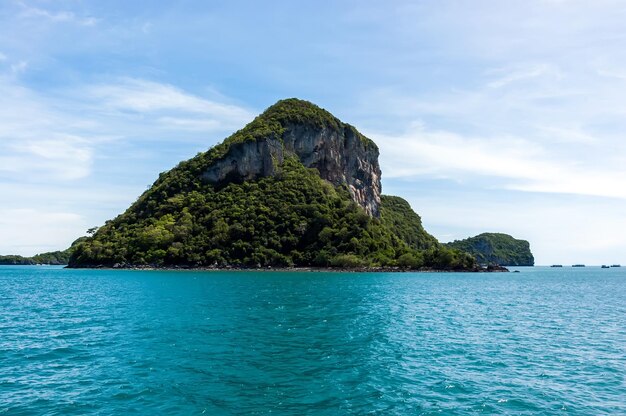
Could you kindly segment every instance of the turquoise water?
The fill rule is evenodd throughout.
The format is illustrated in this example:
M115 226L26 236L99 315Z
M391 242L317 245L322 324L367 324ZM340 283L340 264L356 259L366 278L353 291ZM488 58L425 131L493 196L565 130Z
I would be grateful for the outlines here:
M238 414L321 415L362 414L398 415L419 414L575 414L579 415L626 414L626 269L521 268L521 273L499 274L208 272L69 270L52 267L0 267L0 414L17 415L130 414Z

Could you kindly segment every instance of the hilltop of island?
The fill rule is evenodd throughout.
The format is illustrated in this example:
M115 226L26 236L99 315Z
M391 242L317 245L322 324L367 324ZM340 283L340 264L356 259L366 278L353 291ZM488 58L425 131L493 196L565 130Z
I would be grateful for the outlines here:
M342 122L327 111L309 102L297 99L285 99L274 104L251 122L216 146L160 174L156 182L123 213L105 224L71 248L68 261L70 268L106 267L263 268L270 267L397 268L419 270L481 270L475 256L463 250L440 243L423 228L420 216L401 197L382 195L378 146L350 125Z

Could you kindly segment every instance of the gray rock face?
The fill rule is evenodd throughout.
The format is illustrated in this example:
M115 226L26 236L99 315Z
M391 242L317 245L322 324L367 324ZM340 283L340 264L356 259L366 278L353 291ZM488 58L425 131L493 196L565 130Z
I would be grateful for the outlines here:
M210 183L216 184L228 181L240 182L247 180L252 180L259 177L271 176L275 174L279 165L283 163L284 157L284 151L281 141L273 137L269 137L262 140L244 142L231 145L228 151L224 157L212 165L207 171L203 173L202 178Z
M366 145L358 136L354 129L347 125L341 130L314 127L302 124L287 124L282 137L268 137L232 145L224 157L212 165L203 175L203 179L211 183L219 183L225 181L240 181L275 175L287 154L295 154L306 167L316 168L322 178L336 185L346 185L354 201L362 207L370 216L379 217L379 212L381 189L381 172L378 160L379 152L374 144Z

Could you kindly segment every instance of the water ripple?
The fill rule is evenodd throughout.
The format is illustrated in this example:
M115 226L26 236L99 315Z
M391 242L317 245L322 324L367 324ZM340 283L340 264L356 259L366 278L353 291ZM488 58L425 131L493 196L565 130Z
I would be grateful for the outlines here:
M239 273L152 272L67 270L46 267L0 267L0 414L14 415L133 414L323 414L428 415L453 414L626 414L626 271L524 269L522 273L505 275L442 274Z

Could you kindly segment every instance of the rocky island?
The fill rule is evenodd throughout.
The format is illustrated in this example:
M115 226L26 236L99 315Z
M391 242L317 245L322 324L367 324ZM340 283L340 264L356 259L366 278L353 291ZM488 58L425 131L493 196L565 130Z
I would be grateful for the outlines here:
M441 244L423 229L421 219L402 198L381 195L381 175L376 144L358 131L312 103L297 99L286 99L278 102L220 144L160 175L156 182L123 213L103 226L74 250L69 261L69 267L149 267L230 268L300 267L391 268L446 270L479 270L476 259L464 251Z
M473 237L462 240L458 240L446 244L446 246L464 251L471 254L477 259L478 263L483 265L494 264L505 266L534 266L534 258L528 241L516 239L509 235L501 233L484 233Z

